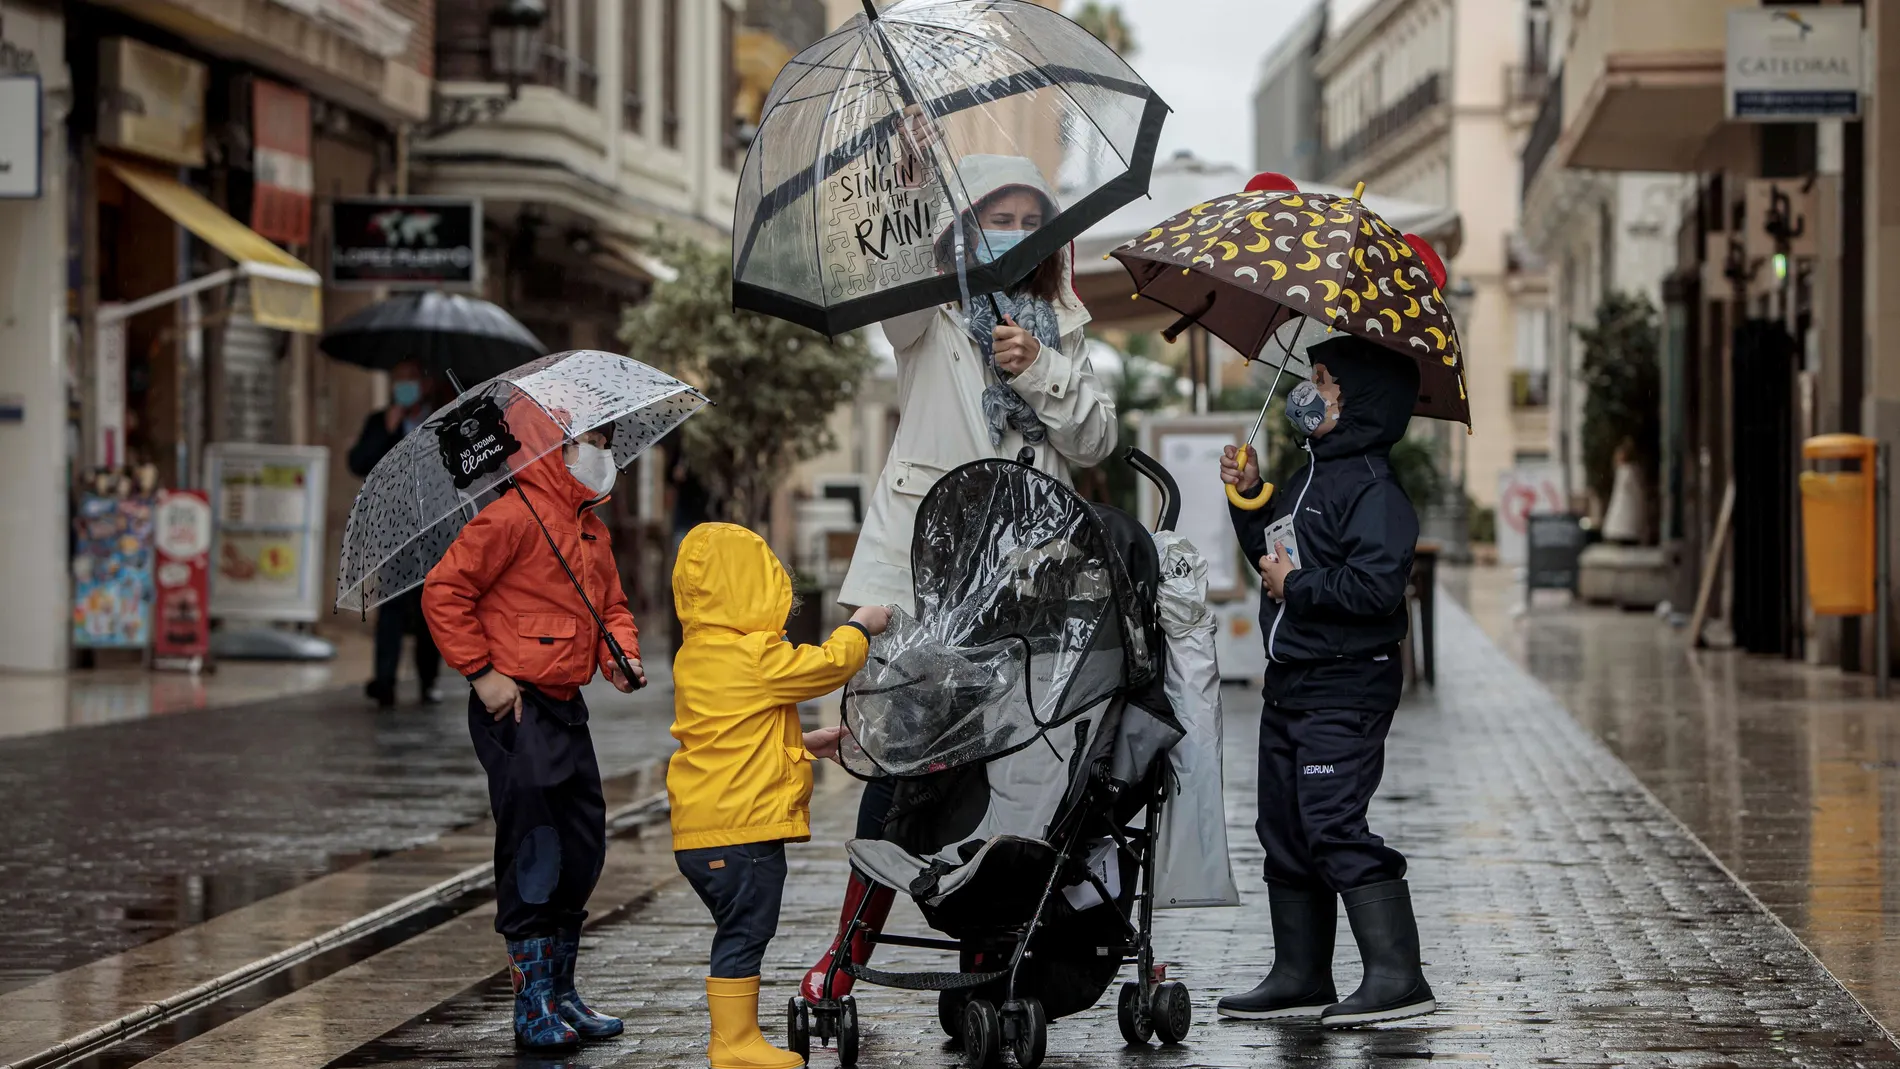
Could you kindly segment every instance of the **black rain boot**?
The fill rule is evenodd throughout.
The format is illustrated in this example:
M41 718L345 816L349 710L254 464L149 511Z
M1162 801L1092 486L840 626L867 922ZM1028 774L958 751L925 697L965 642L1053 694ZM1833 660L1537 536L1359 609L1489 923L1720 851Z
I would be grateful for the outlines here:
M1345 1000L1327 1009L1320 1017L1323 1027L1344 1028L1429 1014L1436 1010L1435 998L1421 971L1419 936L1406 882L1401 879L1369 885L1342 892L1349 920L1364 966L1364 977L1359 988Z
M1251 991L1221 998L1216 1011L1223 1017L1250 1020L1316 1018L1337 1000L1331 969L1336 933L1337 907L1334 892L1324 888L1299 888L1269 883L1269 897L1275 956L1269 975Z

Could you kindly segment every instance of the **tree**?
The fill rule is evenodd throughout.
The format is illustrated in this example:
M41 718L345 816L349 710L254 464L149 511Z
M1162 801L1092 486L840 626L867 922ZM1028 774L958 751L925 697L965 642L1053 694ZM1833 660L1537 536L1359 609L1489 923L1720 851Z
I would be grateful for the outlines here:
M1657 311L1646 296L1617 293L1607 296L1598 306L1594 324L1576 327L1583 349L1579 378L1584 391L1582 449L1585 474L1590 491L1607 507L1614 483L1616 450L1626 439L1634 445L1634 458L1646 487L1653 487L1660 448L1660 415L1659 320Z
M625 311L620 335L630 355L695 385L715 402L681 427L682 456L688 468L708 490L716 517L752 528L762 522L773 489L796 464L822 454L834 444L828 421L835 408L852 400L872 366L872 356L856 334L831 339L781 320L731 308L731 263L728 253L686 241L663 241L659 253L678 272L676 280L658 283L648 300Z
M1119 4L1097 0L1085 0L1070 18L1105 44L1125 61L1132 62L1139 52L1131 27L1123 14Z

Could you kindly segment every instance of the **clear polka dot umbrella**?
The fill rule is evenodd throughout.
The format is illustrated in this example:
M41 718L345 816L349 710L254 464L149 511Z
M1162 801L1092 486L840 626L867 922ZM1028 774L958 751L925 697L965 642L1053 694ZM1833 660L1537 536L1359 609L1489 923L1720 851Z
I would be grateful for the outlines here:
M631 358L598 350L577 350L545 356L473 387L425 420L374 467L356 498L344 531L335 607L361 613L419 586L464 526L482 507L513 488L513 475L583 432L611 424L615 464L622 469L709 402L690 385Z

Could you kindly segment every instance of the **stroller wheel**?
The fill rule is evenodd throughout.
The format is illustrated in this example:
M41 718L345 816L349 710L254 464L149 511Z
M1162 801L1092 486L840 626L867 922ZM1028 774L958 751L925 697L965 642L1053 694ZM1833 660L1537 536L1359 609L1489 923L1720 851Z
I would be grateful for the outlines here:
M798 996L794 996L789 1000L787 1013L788 1033L788 1042L790 1050L809 1063L810 1053L810 1021L809 1010L804 999Z
M988 1069L1001 1061L1001 1028L999 1016L994 1005L984 999L972 999L965 1007L963 1017L963 1065L969 1069Z
M1152 1011L1150 1015L1156 1037L1164 1044L1178 1044L1185 1039L1191 1026L1192 1012L1191 1000L1186 986L1178 981L1168 981L1159 985L1154 992Z
M1147 1008L1143 1006L1141 988L1138 983L1125 982L1121 988L1118 1004L1117 1018L1120 1031L1126 1042L1132 1045L1146 1045L1154 1034L1154 1025Z
M1020 1069L1038 1069L1046 1055L1047 1018L1042 1005L1037 999L1029 998L1020 1001L1011 1048Z
M847 1069L857 1064L859 1049L859 1021L854 997L846 995L840 1001L840 1010L838 1040L838 1047L840 1064Z
M940 1027L949 1039L960 1044L963 1037L963 1013L968 1001L967 992L961 991L945 990L938 993L938 1015Z

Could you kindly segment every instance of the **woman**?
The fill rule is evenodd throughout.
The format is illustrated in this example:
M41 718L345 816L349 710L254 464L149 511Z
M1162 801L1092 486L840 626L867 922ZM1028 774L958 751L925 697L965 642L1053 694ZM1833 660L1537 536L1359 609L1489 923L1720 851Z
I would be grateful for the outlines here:
M893 318L882 323L898 363L900 424L869 508L839 599L845 606L894 605L914 613L914 590L909 555L915 517L922 498L943 474L963 464L986 458L1026 458L1034 467L1068 483L1068 466L1093 467L1112 452L1119 433L1112 393L1099 382L1082 353L1087 311L1073 292L1068 254L1058 251L1009 292L973 299L968 307L946 305ZM1055 216L1059 206L1037 166L1027 158L972 154L958 161L957 176L975 206L961 217L965 263L971 265L997 258ZM862 919L874 932L882 929L894 892L871 885L854 871L849 879L840 929L869 897ZM856 836L880 837L893 792L890 780L868 783L861 800ZM840 970L828 992L824 976L842 938L842 932L800 985L808 1001L848 994L853 980ZM934 245L940 271L956 271L956 233L948 226ZM867 962L872 946L861 936L852 942L851 960Z

